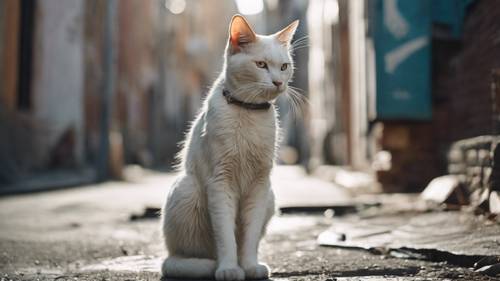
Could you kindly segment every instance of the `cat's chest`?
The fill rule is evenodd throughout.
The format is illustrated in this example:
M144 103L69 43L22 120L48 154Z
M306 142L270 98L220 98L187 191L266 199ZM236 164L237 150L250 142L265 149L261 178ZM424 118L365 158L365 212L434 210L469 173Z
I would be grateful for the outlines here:
M253 181L254 183L256 178L261 178L268 175L272 168L275 152L275 134L276 128L267 120L268 123L256 123L254 122L248 123L243 120L241 124L234 127L230 143L231 156L228 158L230 170L233 180L237 180L239 187L244 188L250 186Z
M245 112L241 114L234 114L230 116L230 120L225 120L225 124L221 123L219 124L224 131L222 143L225 147L226 152L230 155L234 162L239 164L239 166L259 166L264 167L271 166L275 154L276 132L277 127L274 114L265 112L249 113Z
M262 154L273 153L275 144L276 127L274 119L266 116L249 116L245 117L241 117L236 120L233 126L232 131L233 141L240 153L257 156Z

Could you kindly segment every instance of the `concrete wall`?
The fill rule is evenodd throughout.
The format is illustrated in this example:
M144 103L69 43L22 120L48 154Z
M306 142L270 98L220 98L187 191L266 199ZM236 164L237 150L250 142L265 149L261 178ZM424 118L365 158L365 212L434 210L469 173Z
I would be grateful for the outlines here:
M45 141L40 144L40 150L47 152L46 158L51 154L62 135L69 130L73 130L74 145L70 148L74 153L74 160L75 164L82 163L83 149L83 84L84 74L83 59L83 22L84 0L45 0L37 2L35 40L34 52L33 99L33 114L35 119L44 123L47 127Z

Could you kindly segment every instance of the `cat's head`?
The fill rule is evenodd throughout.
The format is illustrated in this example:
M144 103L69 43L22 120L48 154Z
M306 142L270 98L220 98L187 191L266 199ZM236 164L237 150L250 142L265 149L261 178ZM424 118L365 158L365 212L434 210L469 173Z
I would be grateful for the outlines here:
M255 33L247 21L241 15L234 15L231 21L229 31L229 38L225 55L225 70L226 82L231 87L233 95L240 100L248 102L260 102L272 100L278 97L279 94L287 91L288 83L292 79L294 67L291 52L291 41L299 23L298 19L277 33L270 35L259 35Z

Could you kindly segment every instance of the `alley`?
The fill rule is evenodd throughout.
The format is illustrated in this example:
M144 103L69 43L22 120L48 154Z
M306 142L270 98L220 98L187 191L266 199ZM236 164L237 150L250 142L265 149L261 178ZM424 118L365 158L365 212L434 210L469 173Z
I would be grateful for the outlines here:
M160 280L159 265L166 254L160 234L158 219L144 211L148 208L155 210L160 206L175 175L152 172L136 172L129 182L114 182L63 190L0 198L0 266L3 280ZM306 207L303 212L289 211L274 216L261 247L262 260L266 261L272 269L272 280L499 280L474 271L470 266L459 266L445 261L437 262L404 258L395 254L364 250L356 247L323 247L318 244L317 237L332 226L339 226L359 220L359 215L337 216L320 212L308 212ZM331 183L307 176L297 167L277 167L273 178L278 204L286 210L299 210L288 207L311 206L311 202L316 202L318 206L344 207L354 202L345 190ZM491 249L492 253L499 249L500 236L496 235L496 249ZM303 196L305 188L315 189L309 196ZM377 218L391 218L390 214L381 215ZM500 233L500 227L497 223L494 228ZM437 211L432 217L443 213Z
M161 264L167 255L175 257L162 271L169 276L213 276L220 280L268 277L266 268L257 264L257 259L270 265L271 280L365 281L392 280L439 281L500 280L500 0L34 0L0 0L0 281L17 280L41 281L56 280L161 280ZM175 170L186 176L174 191L164 228L172 252L167 253L160 228L160 210L176 177ZM271 208L269 180L274 191L276 210L257 252L255 239ZM217 262L184 259L209 257ZM204 192L210 195L206 201L198 200ZM199 183L201 192L188 189Z

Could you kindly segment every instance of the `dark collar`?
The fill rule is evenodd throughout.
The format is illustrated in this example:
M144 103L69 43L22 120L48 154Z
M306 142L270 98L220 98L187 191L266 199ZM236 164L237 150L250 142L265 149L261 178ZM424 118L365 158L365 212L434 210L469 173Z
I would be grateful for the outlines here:
M233 104L247 109L254 110L266 110L270 108L271 107L271 103L267 102L261 103L249 103L241 101L233 97L228 90L224 89L223 90L222 92L228 104Z

